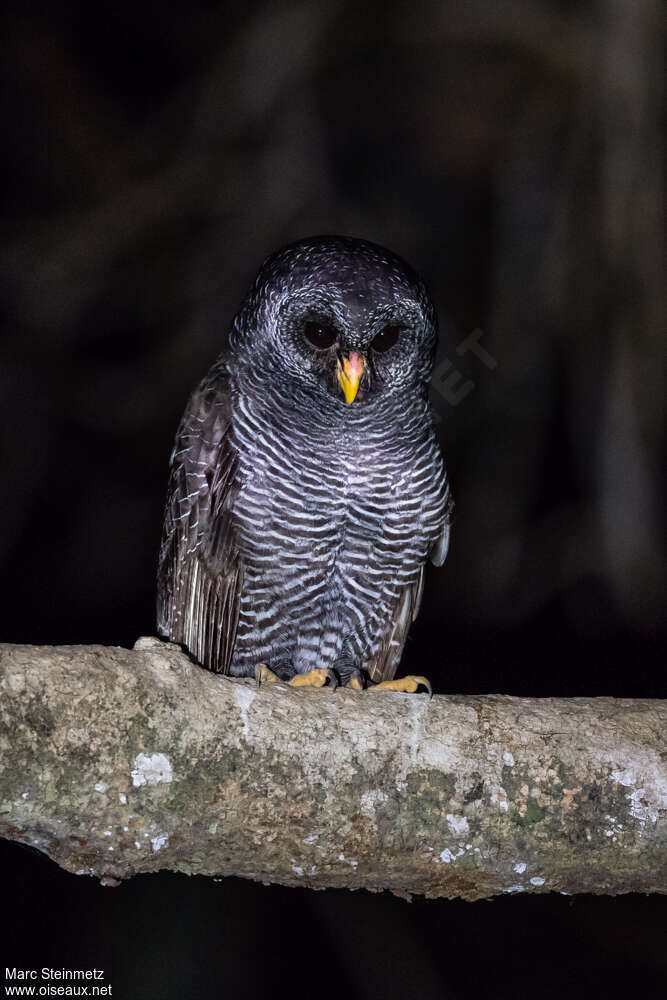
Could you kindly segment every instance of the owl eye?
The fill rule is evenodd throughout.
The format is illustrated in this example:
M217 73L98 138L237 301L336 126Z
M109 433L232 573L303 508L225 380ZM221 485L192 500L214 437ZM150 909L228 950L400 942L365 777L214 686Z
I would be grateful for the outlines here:
M325 350L331 347L336 341L338 336L337 331L327 325L315 322L309 322L305 324L304 331L305 337L312 346L318 350Z
M389 325L376 335L371 344L371 348L375 351L381 353L388 351L397 343L399 337L400 329L398 326Z

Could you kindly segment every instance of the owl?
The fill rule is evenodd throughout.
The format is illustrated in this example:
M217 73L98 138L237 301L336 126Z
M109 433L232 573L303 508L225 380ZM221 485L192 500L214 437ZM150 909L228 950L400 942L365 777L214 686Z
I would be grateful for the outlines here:
M419 676L394 679L411 624L419 611L426 561L441 565L447 554L453 504L442 458L433 429L427 393L437 339L436 314L422 282L407 264L389 250L359 239L326 236L303 240L274 253L263 265L231 327L225 348L188 402L173 448L158 574L158 631L183 647L204 666L218 673L300 685L343 685L411 691L428 682Z

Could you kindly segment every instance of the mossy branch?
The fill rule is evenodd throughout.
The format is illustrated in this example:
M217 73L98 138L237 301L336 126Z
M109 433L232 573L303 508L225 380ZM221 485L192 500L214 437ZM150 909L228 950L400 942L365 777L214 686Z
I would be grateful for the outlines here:
M667 892L667 769L665 761L667 702L642 700L435 696L263 687L212 675L192 664L176 647L145 638L134 648L0 646L0 835L37 847L70 872L96 876L111 884L139 873L164 869L208 875L233 875L290 885L386 889L398 894L477 899L504 892Z

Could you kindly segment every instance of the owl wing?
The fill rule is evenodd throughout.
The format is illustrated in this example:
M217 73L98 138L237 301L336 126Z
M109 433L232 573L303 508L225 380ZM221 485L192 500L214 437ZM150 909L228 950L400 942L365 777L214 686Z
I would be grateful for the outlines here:
M394 606L383 631L380 647L375 655L365 666L371 682L379 682L393 679L400 661L410 627L417 615L422 597L424 568L422 565L416 582L404 588Z
M410 628L419 613L423 592L425 567L423 563L415 582L404 588L394 606L383 633L380 649L366 667L371 681L378 682L393 679L401 659ZM451 518L454 506L450 490L443 473L443 505L440 530L428 553L429 560L436 566L442 566L448 553Z
M172 641L181 643L205 666L218 673L228 673L236 636L243 571L232 523L232 504L238 488L236 480L237 456L230 442L231 402L229 379L224 371L218 370L205 379L191 397L180 425L171 458L170 475L159 563L157 615L158 631Z

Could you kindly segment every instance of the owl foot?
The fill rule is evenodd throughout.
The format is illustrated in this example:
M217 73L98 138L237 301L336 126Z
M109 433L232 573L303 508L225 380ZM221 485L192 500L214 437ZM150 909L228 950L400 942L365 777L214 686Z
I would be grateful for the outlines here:
M335 673L331 669L325 668L316 668L305 674L297 674L291 678L288 684L295 687L306 686L323 687L328 681L330 687L335 688L338 684Z
M361 672L355 669L351 673L349 677L345 682L344 686L355 691L363 691L365 686Z
M372 686L369 690L373 691L386 690L413 693L417 691L420 685L425 687L430 697L433 695L431 684L426 677L417 675L407 675L404 677L389 681L383 681Z
M254 675L257 687L259 687L263 684L281 683L281 679L264 663L258 663L255 667Z

